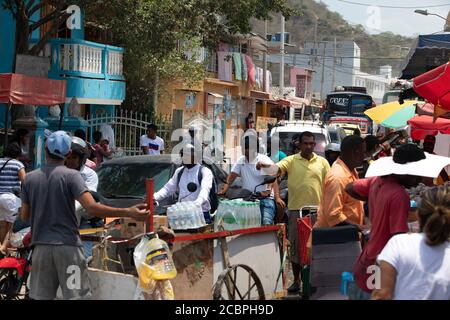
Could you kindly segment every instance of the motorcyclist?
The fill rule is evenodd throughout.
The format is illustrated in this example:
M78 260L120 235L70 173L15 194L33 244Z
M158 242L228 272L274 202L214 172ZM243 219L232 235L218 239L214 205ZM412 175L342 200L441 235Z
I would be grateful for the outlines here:
M192 144L187 144L180 152L183 165L175 171L172 177L159 191L154 194L154 199L156 203L169 197L174 195L178 192L178 202L189 201L193 201L197 204L202 207L206 223L208 224L212 222L210 211L212 208L210 192L215 189L213 173L210 169L200 163L201 153ZM195 184L194 191L189 191L189 184Z
M85 165L90 153L88 146L83 139L76 137L72 137L71 153L67 158L65 164L68 168L79 171L88 189L92 192L97 192L98 182L98 177L95 171ZM76 210L80 226L80 230L87 229L98 228L104 226L104 220L99 218L93 218L87 215L86 211L81 206L81 204L76 201ZM84 251L86 258L92 257L92 249L93 243L90 241L83 241Z

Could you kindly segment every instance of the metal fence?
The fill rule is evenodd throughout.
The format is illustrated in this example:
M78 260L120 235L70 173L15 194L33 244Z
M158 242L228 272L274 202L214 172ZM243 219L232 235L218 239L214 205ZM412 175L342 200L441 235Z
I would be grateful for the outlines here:
M172 121L170 116L159 116L153 119L141 113L125 110L116 110L116 114L113 116L105 113L92 115L87 119L88 125L88 136L92 138L94 132L100 129L103 124L106 124L111 126L114 132L116 148L119 150L115 156L133 156L141 154L140 141L141 136L146 134L147 126L152 123L158 126L158 134L165 142L166 152L171 150L171 135L173 130L172 125Z

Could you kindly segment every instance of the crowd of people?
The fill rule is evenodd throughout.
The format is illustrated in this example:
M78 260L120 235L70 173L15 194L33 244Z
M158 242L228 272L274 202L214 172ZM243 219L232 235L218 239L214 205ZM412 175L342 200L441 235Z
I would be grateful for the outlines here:
M423 150L415 143L409 143L404 139L394 139L392 131L388 136L381 139L371 136L362 137L357 134L347 136L342 142L339 150L333 150L338 154L328 158L328 161L313 152L315 146L314 135L304 131L295 141L299 149L299 153L286 158L276 164L281 175L287 173L288 177L288 225L292 267L294 275L294 282L288 291L292 293L298 292L301 286L297 226L301 208L307 206L318 206L317 221L312 228L331 228L349 225L360 231L363 249L353 268L355 282L350 299L415 299L450 299L450 196L450 183L442 184L449 179L443 173L433 182L442 186L427 192L419 208L419 218L421 229L425 234L412 236L400 235L409 233L408 219L410 215L410 197L406 190L428 180L420 176L395 174L387 176L371 178L364 178L368 167L374 160L392 154L394 163L405 164L426 159L425 151L433 153L435 138L427 136ZM372 287L369 279L372 274L369 267L376 265L381 260L381 288ZM409 241L414 241L414 246L403 257L402 246ZM259 167L270 167L275 165L268 162L258 164ZM419 278L422 272L421 280L412 281L412 273ZM387 142L397 140L394 148ZM426 285L426 289L419 289L418 284ZM403 281L395 283L395 276ZM311 250L311 237L307 246ZM370 228L368 240L365 236ZM415 269L410 274L408 268ZM434 219L428 220L429 215Z
M222 189L218 190L211 170L203 165L193 134L191 143L186 143L180 153L182 164L168 181L154 196L156 203L178 194L178 201L194 201L202 207L206 223L211 223L217 203L217 196L225 196L239 176L243 188L260 194L261 225L269 225L281 222L287 223L290 254L294 281L288 291L297 294L301 287L301 265L298 247L297 219L301 217L301 209L310 206L318 206L317 220L313 228L332 228L350 225L363 234L370 229L369 240L362 236L363 249L353 268L355 281L351 299L450 299L450 185L445 170L435 181L426 181L421 176L395 174L381 177L365 178L368 167L375 160L392 154L394 163L405 164L422 160L434 150L435 137L427 137L422 148L405 140L392 138L394 133L390 133L385 137L350 135L343 140L339 147L329 148L325 158L315 153L316 143L314 133L304 132L294 136L292 144L295 151L291 157L279 150L272 150L271 145L279 145L274 136L269 142L266 154L260 152L258 136L250 133L242 138L242 155L232 168ZM101 132L94 132L94 146L88 143L84 131L77 130L72 137L60 130L46 136L45 151L46 165L28 174L20 159L24 156L20 141L9 144L0 163L0 208L5 213L3 197L14 197L17 208L21 207L20 216L12 208L0 221L0 255L5 255L9 245L8 239L14 223L32 229L33 259L30 298L35 299L54 299L59 285L64 298L88 298L90 294L89 281L80 281L83 285L76 290L67 287L67 268L74 265L80 268L81 280L87 277L87 262L92 254L92 243L80 241L79 230L101 226L104 217L130 217L143 220L148 213L145 204L123 209L108 207L94 200L99 178L93 169L113 154L107 140L102 138ZM406 190L422 182L441 185L424 193L418 209L418 217L421 233L409 235L410 197ZM164 142L157 134L157 126L149 125L146 135L141 137L141 146L143 154L156 155L164 152ZM381 286L370 287L368 268L379 264L381 275ZM283 179L287 180L287 204L279 191ZM272 183L265 184L265 175L275 175L279 178ZM85 208L81 216L76 214L80 208ZM42 199L46 199L46 205L42 207ZM310 238L308 248L312 247Z

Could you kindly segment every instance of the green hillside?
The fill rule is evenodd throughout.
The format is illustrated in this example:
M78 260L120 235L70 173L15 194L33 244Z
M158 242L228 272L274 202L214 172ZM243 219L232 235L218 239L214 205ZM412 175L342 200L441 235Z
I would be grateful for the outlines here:
M335 36L338 40L354 40L361 49L361 67L362 71L370 73L377 73L380 66L390 64L393 68L393 76L398 75L402 59L408 51L404 50L402 55L400 47L409 47L413 44L414 39L387 32L376 35L371 35L367 33L362 25L350 25L339 13L328 10L325 4L317 2L313 0L289 0L293 8L297 9L302 15L292 17L287 21L285 30L290 33L290 43L296 45L296 47L302 46L305 41L312 41L314 38L315 15L319 18L317 36L317 41L333 41ZM280 31L280 20L279 16L274 16L272 20L268 22L268 32L273 34ZM263 21L255 21L253 24L254 30L261 34L264 33L265 25ZM389 57L395 59L379 59L379 57ZM377 59L368 59L368 58L378 57Z

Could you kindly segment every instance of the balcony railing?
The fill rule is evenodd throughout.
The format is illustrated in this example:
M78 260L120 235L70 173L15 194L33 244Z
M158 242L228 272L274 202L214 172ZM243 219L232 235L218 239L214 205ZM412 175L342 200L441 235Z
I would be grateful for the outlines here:
M61 76L65 75L89 78L119 80L124 80L123 73L123 48L116 47L82 40L70 39L51 39L51 74Z

